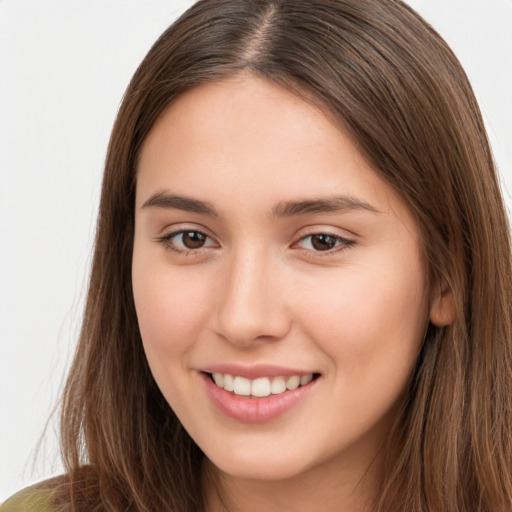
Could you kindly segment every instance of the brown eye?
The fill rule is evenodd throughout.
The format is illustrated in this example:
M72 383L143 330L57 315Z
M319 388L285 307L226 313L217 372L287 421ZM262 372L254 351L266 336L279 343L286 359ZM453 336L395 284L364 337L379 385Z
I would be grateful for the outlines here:
M320 251L325 251L333 249L336 245L338 241L337 237L327 234L316 234L311 236L311 245L315 250Z
M327 233L323 233L315 233L305 236L299 241L297 245L304 249L314 252L319 252L334 253L354 245L354 240L347 239L341 236Z
M181 234L182 242L183 246L189 249L197 249L203 247L206 241L207 236L197 231L188 231Z
M185 253L188 251L196 251L200 249L217 247L217 244L207 235L199 231L193 230L183 230L171 233L163 237L159 238L159 241L167 248L179 253Z

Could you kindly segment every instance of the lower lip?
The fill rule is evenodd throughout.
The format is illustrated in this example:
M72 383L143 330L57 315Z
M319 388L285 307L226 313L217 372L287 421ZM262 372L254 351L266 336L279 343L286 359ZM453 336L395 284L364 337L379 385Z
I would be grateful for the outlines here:
M203 373L201 375L205 383L208 394L218 409L228 417L235 420L246 423L261 423L269 421L279 417L300 404L314 387L319 379L315 379L307 384L294 390L289 390L277 395L270 395L266 397L256 398L236 395L217 386L211 379L209 375Z

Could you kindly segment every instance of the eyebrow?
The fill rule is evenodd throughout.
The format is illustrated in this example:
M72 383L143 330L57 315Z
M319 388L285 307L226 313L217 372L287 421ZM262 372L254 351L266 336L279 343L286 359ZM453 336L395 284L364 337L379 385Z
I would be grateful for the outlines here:
M277 218L294 216L299 215L311 215L321 213L347 212L361 210L373 213L382 213L374 207L368 203L351 196L331 196L326 198L311 199L299 201L281 202L276 205L272 211L272 216Z
M328 197L316 198L297 201L284 201L277 204L271 211L271 216L275 218L282 218L303 215L312 215L320 213L326 213L345 212L361 210L373 213L382 213L374 207L368 203L351 196L332 196ZM216 217L220 216L214 206L208 202L184 196L169 194L165 192L159 192L154 194L142 205L141 209L152 208L174 209Z
M149 208L153 208L174 209L206 215L218 218L219 214L211 203L187 197L178 195L171 195L164 192L158 192L150 197L141 207L142 209Z

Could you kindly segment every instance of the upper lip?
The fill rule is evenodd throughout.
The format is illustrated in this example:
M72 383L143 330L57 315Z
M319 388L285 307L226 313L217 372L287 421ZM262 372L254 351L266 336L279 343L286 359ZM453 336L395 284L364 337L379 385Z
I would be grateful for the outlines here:
M254 379L262 377L292 376L296 375L301 376L319 372L275 365L260 364L249 366L243 366L236 364L223 363L221 364L215 364L202 368L201 371L207 373L214 373L229 374L234 376L238 376L250 379Z

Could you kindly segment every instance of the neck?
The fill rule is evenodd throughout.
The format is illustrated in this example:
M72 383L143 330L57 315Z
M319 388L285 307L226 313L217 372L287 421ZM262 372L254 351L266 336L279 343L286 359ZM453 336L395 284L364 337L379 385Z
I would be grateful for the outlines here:
M376 461L356 472L352 466L350 471L340 470L338 461L332 461L333 467L313 468L293 477L277 480L267 480L242 478L226 474L216 467L208 460L204 468L204 482L207 512L265 512L281 512L286 509L296 512L337 512L341 510L345 512L370 512L375 501L380 478L380 472Z

